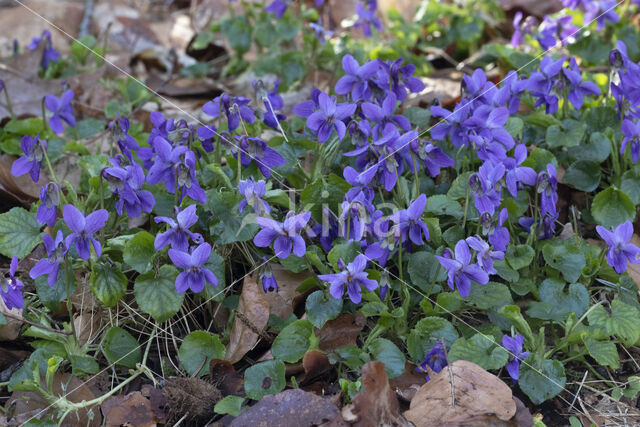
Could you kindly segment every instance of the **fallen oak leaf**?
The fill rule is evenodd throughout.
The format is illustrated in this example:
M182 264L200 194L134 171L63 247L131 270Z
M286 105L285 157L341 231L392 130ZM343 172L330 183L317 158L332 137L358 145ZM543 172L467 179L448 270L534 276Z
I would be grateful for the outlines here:
M319 348L324 351L328 352L345 346L356 345L356 340L366 323L366 317L357 311L355 314L345 314L341 315L335 319L327 321L320 330L316 328L314 333L320 339Z
M230 337L226 352L225 359L233 363L240 361L244 355L254 347L269 319L270 309L263 290L259 287L254 277L247 277L244 281L235 319L230 333Z
M404 413L405 418L419 427L450 425L449 426L487 425L488 423L496 425L506 425L499 423L511 420L516 413L516 404L513 398L511 389L502 380L473 363L462 360L457 360L451 365L444 368L440 373L431 375L431 380L421 387L411 401L410 409Z
M346 412L343 408L343 415L350 413L346 421L352 421L354 426L376 426L380 425L391 426L408 426L407 422L400 414L399 402L390 386L384 363L379 361L373 361L365 364L362 369L362 386L364 390L355 395ZM354 415L356 419L351 418Z

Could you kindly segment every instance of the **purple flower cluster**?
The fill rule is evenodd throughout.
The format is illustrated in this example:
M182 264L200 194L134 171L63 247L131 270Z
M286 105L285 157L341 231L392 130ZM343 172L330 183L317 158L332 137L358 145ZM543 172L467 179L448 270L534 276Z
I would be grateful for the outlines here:
M46 69L51 62L58 62L61 56L59 52L52 46L52 42L51 33L49 30L44 30L40 37L34 37L31 42L27 47L31 50L35 50L38 46L43 40L45 44L41 63L42 67Z
M360 253L352 262L345 265L340 259L338 266L344 270L340 272L332 274L319 275L318 278L330 284L329 291L332 296L337 299L341 299L344 293L345 287L350 300L356 304L360 303L362 299L361 291L363 287L369 291L375 290L378 286L378 282L368 278L368 274L365 270L367 265L367 257Z
M8 278L4 277L0 280L0 296L9 310L16 308L22 308L24 304L22 292L24 285L20 280L15 277L16 270L18 265L18 259L14 256L11 261Z

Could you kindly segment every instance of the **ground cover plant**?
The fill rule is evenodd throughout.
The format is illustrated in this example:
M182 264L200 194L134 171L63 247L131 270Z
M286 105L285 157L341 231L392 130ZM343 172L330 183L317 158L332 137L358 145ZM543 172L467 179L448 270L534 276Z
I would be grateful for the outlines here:
M143 108L163 97L130 75L102 79L112 98L98 113L84 109L71 80L105 66L107 46L91 35L75 40L66 56L54 49L51 32L45 31L28 46L16 46L13 60L36 58L35 69L26 70L48 89L27 114L15 79L1 73L0 149L10 157L6 175L37 186L39 199L6 208L0 216L0 249L6 268L0 291L4 303L0 323L27 349L0 376L6 402L3 421L17 425L68 425L133 422L136 404L150 423L205 425L220 419L243 426L260 419L286 423L295 418L273 410L274 400L311 409L307 424L436 425L446 419L459 426L500 422L511 425L586 425L637 419L640 328L640 251L636 217L640 196L640 56L639 1L551 1L553 12L539 16L527 8L507 11L495 0L455 2L421 1L409 22L396 10L380 11L375 0L357 1L349 19L333 22L330 1L274 2L228 2L228 14L203 26L190 45L199 51L222 39L231 50L215 79L250 76L250 89L221 91L185 117ZM428 76L451 66L461 73L459 90L449 99L429 98ZM201 61L182 68L183 79L213 73L211 62ZM78 167L78 185L62 178L57 164L71 158ZM482 394L473 405L458 394L468 386ZM98 381L87 398L72 393ZM24 409L24 395L42 404ZM101 135L106 143L87 147ZM611 405L627 414L611 414Z

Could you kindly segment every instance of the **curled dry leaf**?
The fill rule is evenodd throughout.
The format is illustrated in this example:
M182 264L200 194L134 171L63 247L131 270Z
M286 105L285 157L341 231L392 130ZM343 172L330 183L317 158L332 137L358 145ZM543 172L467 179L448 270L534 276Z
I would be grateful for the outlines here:
M274 395L266 396L253 406L232 421L231 426L274 427L305 426L318 425L335 418L339 416L339 411L336 405L326 398L298 389L289 389Z
M112 396L103 403L101 408L106 421L106 427L134 426L145 427L151 427L156 425L158 421L155 417L150 401L138 391L136 391L123 396L123 395Z
M390 386L384 363L379 361L373 361L365 364L362 369L362 384L364 391L359 392L353 399L350 409L350 415L357 417L353 421L353 426L377 426L381 425L390 426L406 426L409 424L401 417L398 400Z
M320 329L315 328L315 335L320 338L319 348L324 351L330 351L342 347L350 345L356 345L356 340L366 323L366 318L360 312L353 314L345 314L341 315L335 319L326 322L324 326Z
M223 396L233 395L244 396L244 377L240 375L229 361L220 359L211 359L209 366L210 375L209 379L221 392Z
M301 294L296 290L302 282L311 276L308 272L298 273L293 273L278 265L274 265L272 268L273 275L277 282L279 288L278 292L270 292L265 295L270 307L270 313L282 318L287 318L293 311L293 299Z
M231 363L235 363L242 359L245 354L255 346L261 333L268 322L270 312L269 304L266 299L263 291L257 284L255 278L251 277L246 277L244 281L235 319L230 334L230 339L226 351L225 359L229 360Z
M333 367L330 363L327 355L319 350L310 350L303 356L302 363L304 370L304 378L300 380L300 385L308 384L315 379L316 379L332 369Z
M12 394L7 401L6 409L15 404L14 412L19 418L20 414L30 413L34 417L41 419L53 413L52 405L44 399L40 393L36 392L27 392L17 391ZM69 401L77 403L94 399L95 395L85 383L71 374L56 372L53 379L53 391L55 396L64 396L64 390L70 390L69 394L65 396ZM99 411L93 410L93 415L89 417L89 408L82 409L68 414L62 424L65 427L86 426L97 427L102 424L102 417ZM45 379L42 377L42 386L46 388Z
M432 375L431 380L422 386L411 401L410 409L403 414L408 420L418 426L438 426L447 425L451 426L472 425L477 426L490 424L499 425L513 418L516 413L516 403L514 402L511 389L502 380L473 363L459 359L450 366L446 367L438 374ZM452 401L452 396L455 400L455 406Z

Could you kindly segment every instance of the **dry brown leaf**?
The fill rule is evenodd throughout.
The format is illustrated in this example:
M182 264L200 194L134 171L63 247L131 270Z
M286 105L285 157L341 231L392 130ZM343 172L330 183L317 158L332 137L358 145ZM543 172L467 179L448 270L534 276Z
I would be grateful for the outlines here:
M231 422L231 426L274 427L306 426L317 425L339 416L339 411L336 405L326 398L298 389L289 389L275 395L266 396Z
M6 408L15 404L14 413L17 415L29 413L37 418L42 418L51 413L52 413L52 406L37 392L28 392L16 391L10 396L7 402ZM77 403L94 399L95 395L82 381L68 373L55 372L53 380L53 391L55 396L63 396L63 389L71 391L66 397L69 401ZM93 417L89 417L89 409L85 408L68 414L61 426L65 427L86 426L99 427L103 421L99 411L93 411ZM46 387L44 377L42 380L42 386Z
M400 398L408 402L410 402L420 388L425 382L425 375L416 371L416 365L406 361L405 366L405 371L399 376L390 380L390 384Z
M533 15L539 18L543 18L558 11L562 8L562 4L556 0L539 0L535 1L527 0L500 0L499 2L502 9L506 12L514 12L518 10L525 12L525 15Z
M274 277L278 284L278 292L270 292L265 295L270 307L270 313L282 318L286 318L293 313L293 301L296 296L301 295L296 290L302 282L311 276L309 272L297 273L293 273L276 264L272 266L272 270Z
M40 188L48 182L49 180L44 171L40 172L39 182L34 183L28 174L23 175L15 178L11 173L11 169L13 162L17 157L4 154L0 156L0 190L4 191L11 197L22 204L29 207L31 203L39 199Z
M141 392L143 396L149 399L151 405L151 409L153 413L156 420L160 423L165 423L168 413L169 408L167 399L163 391L152 386L148 384L142 386Z
M157 421L153 412L150 401L145 397L139 391L135 391L124 396L120 395L110 397L101 406L102 412L106 420L106 427L112 427L128 426L151 427L156 425Z
M232 395L244 395L244 378L235 369L229 361L220 359L211 359L209 366L209 371L210 373L209 380L222 392L223 396Z
M269 304L266 299L264 291L258 285L255 278L247 276L244 281L242 291L233 325L231 330L225 358L232 363L238 362L249 351L254 347L257 342L261 332L267 324L269 317Z
M362 384L364 391L359 392L353 399L351 404L343 411L343 415L347 421L352 422L354 426L362 427L383 425L388 426L408 426L408 423L401 417L398 400L390 386L384 363L379 361L373 361L365 364L362 369Z
M333 367L330 363L327 355L319 350L309 350L304 356L302 360L303 369L305 374L303 379L299 380L301 385L308 384L315 379L316 379L332 369Z
M330 351L342 347L350 345L356 345L356 340L363 328L366 322L366 318L358 312L354 314L344 314L335 319L328 321L319 331L316 327L315 334L320 338L319 348L324 351Z
M427 108L436 98L444 107L452 104L459 99L461 84L463 73L452 69L435 70L429 77L421 77L421 80L425 87L420 93L410 94L407 98L404 108L415 107L420 107Z
M450 366L444 368L440 373L432 375L431 380L422 386L411 401L410 409L403 414L408 420L417 426L466 425L486 425L494 420L498 423L510 420L516 414L516 403L514 402L511 389L500 379L474 363L462 360L457 360ZM452 404L452 394L455 399L455 405Z

